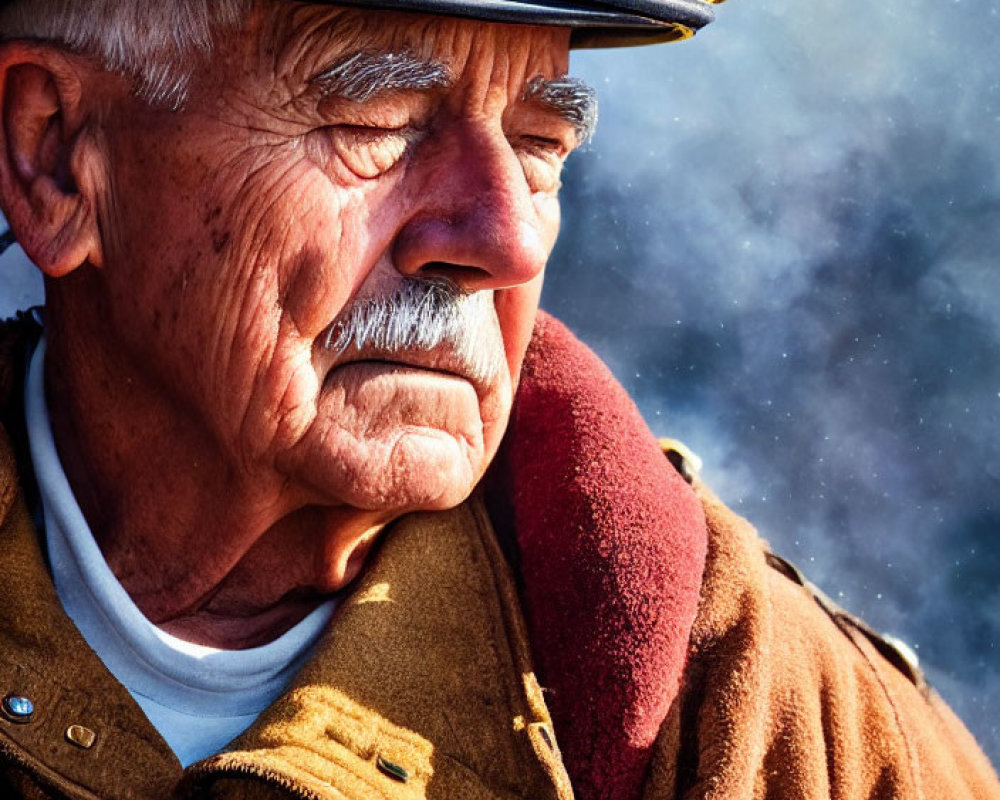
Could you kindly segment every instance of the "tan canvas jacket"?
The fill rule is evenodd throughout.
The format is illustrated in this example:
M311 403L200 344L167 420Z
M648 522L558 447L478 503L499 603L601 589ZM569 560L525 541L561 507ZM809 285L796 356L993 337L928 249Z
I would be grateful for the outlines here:
M448 800L572 798L542 694L534 675L515 585L478 498L448 513L407 516L391 528L352 594L342 603L316 654L288 690L228 751L184 770L127 692L105 669L61 609L46 567L9 436L0 434L0 694L29 696L36 710L28 723L0 716L0 798L317 798L344 800L439 798ZM976 744L944 705L857 624L820 604L784 563L772 559L751 528L703 490L710 535L709 555L684 685L658 739L644 796L648 800L675 798L929 798L1000 798L997 778ZM19 380L20 365L0 352L0 398Z

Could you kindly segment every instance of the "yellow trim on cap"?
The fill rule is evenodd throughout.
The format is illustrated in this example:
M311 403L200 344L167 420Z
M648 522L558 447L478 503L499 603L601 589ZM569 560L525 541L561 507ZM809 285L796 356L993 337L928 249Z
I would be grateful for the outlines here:
M676 35L671 41L682 41L691 38L696 34L694 29L679 23L672 23L672 28ZM720 2L723 0L718 0L716 1Z

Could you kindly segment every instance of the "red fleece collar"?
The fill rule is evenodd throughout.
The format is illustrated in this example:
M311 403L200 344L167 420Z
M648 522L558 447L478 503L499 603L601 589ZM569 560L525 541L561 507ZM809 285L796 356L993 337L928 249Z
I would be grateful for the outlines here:
M567 769L579 800L626 800L639 797L657 733L677 693L698 602L707 544L705 517L692 489L669 464L635 406L604 364L557 320L543 313L539 317L527 355L507 437L491 476L490 509L497 526L512 525L518 547L526 614L536 662L544 685Z

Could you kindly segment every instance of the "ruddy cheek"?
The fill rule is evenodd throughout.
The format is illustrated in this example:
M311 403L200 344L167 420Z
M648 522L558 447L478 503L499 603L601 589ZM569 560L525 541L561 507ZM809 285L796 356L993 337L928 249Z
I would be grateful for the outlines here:
M534 194L532 198L535 208L536 215L539 222L538 233L541 244L545 249L546 255L550 254L555 245L561 225L561 208L557 193L539 193Z
M524 355L530 341L538 309L544 274L543 271L530 282L517 287L498 292L496 296L496 310L502 334L511 383L516 387Z
M339 250L337 236L327 236L325 242L308 241L288 260L286 282L279 303L298 335L306 339L315 339L335 316L350 296L351 286L349 281L340 277L338 267L331 255Z
M283 232L282 249L278 256L276 267L281 273L279 304L302 337L313 339L319 337L348 301L354 296L376 268L380 255L380 227L372 219L378 204L371 187L353 188L339 187L313 169L306 184L295 193L297 201L285 207L276 227Z

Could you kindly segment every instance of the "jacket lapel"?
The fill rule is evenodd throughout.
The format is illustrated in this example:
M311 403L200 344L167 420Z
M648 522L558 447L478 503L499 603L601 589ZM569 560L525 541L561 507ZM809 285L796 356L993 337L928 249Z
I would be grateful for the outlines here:
M237 776L254 776L272 787L294 788L297 796L324 798L467 798L524 797L568 800L572 795L555 743L550 720L530 666L526 638L512 580L479 499L446 513L410 515L393 525L353 593L343 601L315 656L300 673L291 690L224 754L192 767L190 779L198 788L231 789L236 797L247 788Z

